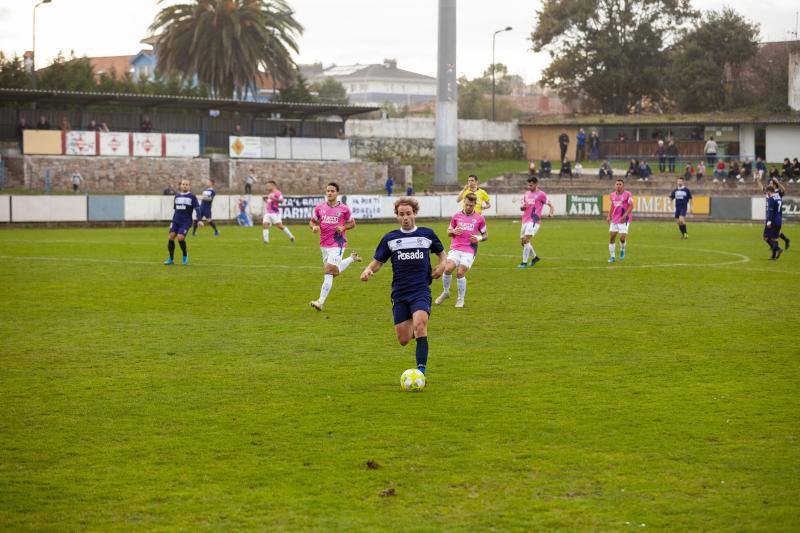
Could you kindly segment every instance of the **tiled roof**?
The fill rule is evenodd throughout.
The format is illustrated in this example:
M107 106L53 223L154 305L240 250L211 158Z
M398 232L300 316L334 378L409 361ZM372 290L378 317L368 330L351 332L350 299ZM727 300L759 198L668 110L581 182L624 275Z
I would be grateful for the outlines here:
M121 77L126 73L130 72L132 68L130 61L136 56L128 55L123 56L113 56L91 57L87 58L94 70L94 74L97 76L104 73L109 74L112 68L116 71L117 77Z

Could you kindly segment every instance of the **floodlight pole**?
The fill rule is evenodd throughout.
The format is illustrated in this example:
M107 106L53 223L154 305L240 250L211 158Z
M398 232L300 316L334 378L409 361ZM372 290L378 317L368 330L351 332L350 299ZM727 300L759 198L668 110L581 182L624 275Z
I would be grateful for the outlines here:
M435 168L434 185L451 185L457 183L458 131L458 104L456 70L456 0L438 0L438 54L437 77L436 126L435 143Z
M36 4L34 5L33 12L32 39L31 64L32 87L35 91L37 88L37 82L35 64L35 58L36 54L35 45L36 19L36 8L45 3L49 3L53 0L41 0Z
M509 26L503 29L498 30L493 33L492 44L492 62L491 66L492 78L492 103L491 120L495 122L495 89L496 85L495 80L495 42L497 34L500 33L512 30L512 27Z

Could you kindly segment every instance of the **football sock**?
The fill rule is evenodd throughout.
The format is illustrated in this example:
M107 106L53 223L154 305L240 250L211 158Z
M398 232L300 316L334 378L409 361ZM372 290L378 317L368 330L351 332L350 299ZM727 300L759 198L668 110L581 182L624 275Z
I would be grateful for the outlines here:
M613 257L615 256L615 250L616 248L614 243L610 243L608 247L609 249L610 256Z
M215 230L214 231L218 233L218 229L215 223L214 222L210 222L211 227Z
M318 301L321 303L324 303L332 287L333 279L333 275L329 274L325 274L324 276L320 294Z
M193 223L192 228L192 234L195 235L198 227L198 222L196 219Z
M457 278L457 283L458 299L462 300L465 296L467 285L467 279L464 277L460 278Z
M350 265L353 261L354 260L352 256L342 260L339 267L339 272L341 273L345 271Z
M175 244L174 240L168 240L168 250L170 259L174 259L174 256Z
M522 256L522 263L527 263L527 262L529 258L528 253L529 253L528 250L527 245L523 245Z
M285 226L282 231L291 239L294 239L294 237L289 228Z
M779 236L779 238L783 240L785 243L789 241L789 239L781 232Z
M267 229L263 229L262 232L263 240L265 243L269 243L269 230Z
M620 251L623 252L625 251L626 247L626 243L625 241L621 241L620 244Z
M778 248L779 250L779 246L776 239L771 239L767 242L769 242L770 246L773 251L777 251Z
M443 288L444 292L449 293L452 279L452 274L448 274L446 273L442 275Z
M680 224L682 225L679 225L680 230L682 234L686 234L687 232L686 225L684 224Z
M529 250L529 254L528 254L530 259L536 257L536 253L531 243L527 243L526 246L527 246Z
M183 257L187 256L187 246L185 240L180 240L178 241L182 252ZM174 248L174 243L173 245L173 250Z
M416 340L416 360L418 369L424 373L425 372L428 356L428 343L427 336L423 337L418 337Z

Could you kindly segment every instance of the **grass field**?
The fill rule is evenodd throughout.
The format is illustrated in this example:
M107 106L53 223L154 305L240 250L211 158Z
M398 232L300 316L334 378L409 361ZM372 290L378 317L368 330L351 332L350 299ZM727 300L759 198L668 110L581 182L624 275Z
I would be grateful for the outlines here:
M490 235L470 276L466 308L435 307L430 326L429 388L419 394L400 392L399 373L415 365L413 345L402 348L394 340L389 301L390 267L365 284L357 280L364 262L338 277L322 314L307 306L318 294L322 270L314 235L297 225L295 246L274 230L270 246L260 244L260 228L223 227L218 239L205 229L189 240L190 266L164 267L166 228L0 229L0 404L0 528L5 530L386 529L546 529L797 530L800 525L800 347L797 300L800 287L800 254L794 248L772 263L758 225L690 223L690 241L681 241L673 223L634 221L626 262L607 266L606 225L600 221L546 221L534 244L543 261L532 270L519 270L518 223L490 219ZM381 234L394 226L362 224L350 233L351 247L369 257ZM786 225L786 232L800 245L798 225ZM444 222L431 225L443 236Z

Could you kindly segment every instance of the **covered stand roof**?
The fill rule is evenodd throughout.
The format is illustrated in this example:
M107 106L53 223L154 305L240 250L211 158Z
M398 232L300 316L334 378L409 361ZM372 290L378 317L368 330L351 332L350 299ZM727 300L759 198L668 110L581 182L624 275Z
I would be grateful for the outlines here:
M263 102L242 101L232 99L143 94L88 92L52 90L13 89L0 87L0 105L29 103L65 105L117 105L152 108L157 107L173 109L215 110L257 114L281 113L283 118L304 118L322 115L336 115L346 118L352 115L380 110L379 107L317 103Z

